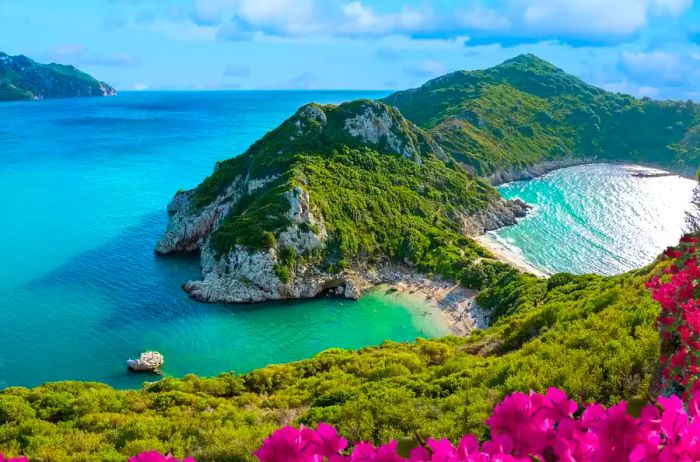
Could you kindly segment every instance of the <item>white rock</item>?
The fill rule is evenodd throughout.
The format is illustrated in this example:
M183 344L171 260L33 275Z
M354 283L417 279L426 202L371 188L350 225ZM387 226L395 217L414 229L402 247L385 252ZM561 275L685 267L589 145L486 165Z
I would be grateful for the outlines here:
M127 360L128 367L132 370L137 371L158 371L165 361L163 355L158 352L150 351L141 353L139 359L131 359Z

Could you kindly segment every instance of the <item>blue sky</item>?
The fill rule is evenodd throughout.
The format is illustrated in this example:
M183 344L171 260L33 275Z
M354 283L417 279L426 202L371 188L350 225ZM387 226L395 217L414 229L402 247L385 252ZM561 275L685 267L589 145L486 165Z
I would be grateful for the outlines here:
M25 54L39 61L73 64L122 90L161 89L398 89L416 86L431 78L455 70L489 67L517 54L532 52L589 82L605 88L641 96L700 100L700 5L690 0L421 0L66 0L58 1L4 0L0 2L0 49L10 54Z

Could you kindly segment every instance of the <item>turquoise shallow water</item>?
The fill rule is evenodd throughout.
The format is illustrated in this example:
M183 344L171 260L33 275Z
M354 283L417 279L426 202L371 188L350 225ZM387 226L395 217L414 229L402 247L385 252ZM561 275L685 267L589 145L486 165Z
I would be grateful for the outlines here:
M245 371L268 364L304 358L329 347L355 348L380 343L386 339L408 341L420 336L443 335L446 331L443 325L424 313L422 304L376 292L356 303L328 298L309 301L252 305L206 305L189 300L179 284L198 275L197 258L157 258L151 250L166 224L165 207L177 189L193 187L211 172L214 162L237 154L304 104L313 101L324 103L384 95L376 92L149 92L121 94L115 98L58 100L0 104L0 202L4 207L0 245L0 387L69 379L103 381L119 387L135 387L150 377L126 373L125 360L146 349L157 349L166 355L165 373L172 375L191 373L210 375L229 370Z
M535 267L549 273L563 271L578 273L616 274L646 265L655 259L664 248L677 242L682 233L684 212L688 206L692 190L697 182L677 176L644 176L662 171L631 165L591 164L557 170L537 179L511 183L499 188L506 199L519 198L535 206L534 212L514 226L492 232L490 236L520 255Z

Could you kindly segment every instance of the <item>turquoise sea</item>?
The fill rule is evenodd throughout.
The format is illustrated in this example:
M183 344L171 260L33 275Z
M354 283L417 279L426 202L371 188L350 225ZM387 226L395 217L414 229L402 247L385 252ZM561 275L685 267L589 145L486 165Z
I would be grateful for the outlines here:
M499 188L506 199L519 198L535 206L534 211L515 226L503 228L489 235L539 269L549 273L566 271L579 274L594 273L607 275L616 274L640 267L652 262L666 247L677 243L683 228L684 212L688 207L695 181L674 175L664 175L664 171L632 165L600 164L578 166L557 170L534 180L510 183Z
M235 156L306 102L332 103L363 97L378 98L382 92L298 92L125 92L114 98L56 100L0 104L0 202L4 207L0 253L0 388L15 385L33 386L48 381L76 379L102 381L118 387L135 387L155 377L127 373L124 361L147 349L157 349L166 356L165 374L179 376L189 373L212 375L231 370L242 372L273 363L302 359L330 347L356 348L391 340L408 341L420 336L446 335L448 329L426 309L426 304L409 296L376 291L356 302L332 298L251 305L208 305L190 301L179 285L200 274L197 257L156 257L151 250L167 224L166 206L177 189L193 187L211 172L215 161ZM646 264L681 234L682 214L694 182L677 177L641 177L634 174L649 171L631 166L590 165L559 170L537 180L507 185L501 189L506 197L519 197L537 206L535 212L521 223L492 235L542 269L611 274Z
M188 373L211 375L230 370L247 371L267 364L302 359L330 347L356 348L380 343L386 339L405 341L447 333L445 327L426 313L421 303L376 292L358 302L326 298L309 301L252 305L206 305L189 300L179 284L200 274L197 257L158 258L151 249L167 224L166 206L177 189L193 187L212 171L215 161L237 155L305 103L313 101L325 103L385 95L375 92L126 92L112 98L55 100L0 104L0 202L2 206L0 263L0 386L35 385L48 381L72 379L103 381L118 387L136 387L152 377L127 373L124 361L149 348L165 353L165 373L178 376Z

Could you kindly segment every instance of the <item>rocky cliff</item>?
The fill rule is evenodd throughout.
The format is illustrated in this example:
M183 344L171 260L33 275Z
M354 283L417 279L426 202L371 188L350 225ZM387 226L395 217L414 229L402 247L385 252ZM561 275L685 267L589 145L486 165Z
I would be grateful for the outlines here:
M0 101L25 100L35 100L49 98L85 97L96 96L114 96L116 92L114 88L69 65L51 64L40 64L23 55L13 56L0 52Z
M403 118L397 110L377 101L358 101L337 106L307 105L240 156L217 164L214 173L195 189L177 193L168 207L169 225L155 248L158 253L201 251L202 280L187 281L183 287L194 299L210 302L254 302L277 299L314 297L326 291L356 299L364 288L382 281L378 266L392 260L415 268L439 249L438 242L449 242L458 253L478 259L482 250L465 236L513 223L526 213L527 206L519 201L504 201L488 184L471 176L466 170L449 159L428 134Z

